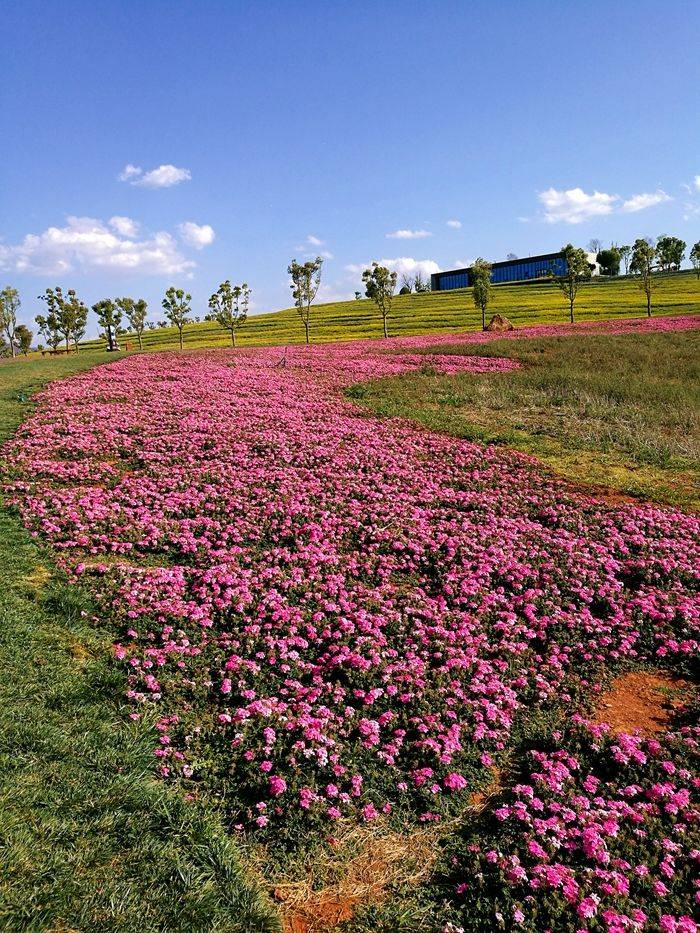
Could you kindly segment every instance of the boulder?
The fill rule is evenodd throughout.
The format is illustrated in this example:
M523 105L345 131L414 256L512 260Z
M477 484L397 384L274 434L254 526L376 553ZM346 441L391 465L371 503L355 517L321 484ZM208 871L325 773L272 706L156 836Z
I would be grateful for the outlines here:
M499 314L495 314L486 326L486 331L493 332L497 332L510 331L514 329L514 326L509 319Z

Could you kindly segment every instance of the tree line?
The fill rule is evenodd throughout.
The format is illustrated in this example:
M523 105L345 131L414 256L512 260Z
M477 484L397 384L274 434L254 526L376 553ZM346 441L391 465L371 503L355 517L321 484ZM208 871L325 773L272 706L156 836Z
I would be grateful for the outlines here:
M118 337L124 333L134 334L142 350L144 330L170 326L177 329L180 349L184 347L184 328L188 323L201 321L199 316L192 317L192 296L183 289L170 286L161 302L166 321L148 322L146 300L127 297L101 299L90 307L102 329L101 336L110 351L118 350ZM604 250L600 240L591 240L589 244L604 275L617 276L624 264L625 274L634 276L646 299L647 315L651 316L656 274L679 270L685 257L686 243L675 236L661 236L656 241L640 237L631 245L613 245ZM35 319L40 334L54 353L64 343L66 352L77 351L86 333L89 309L72 288L65 291L58 285L38 297L46 306L45 313L37 315ZM235 348L237 334L248 318L251 290L247 283L233 284L226 279L210 297L204 321L214 321L230 335L231 346ZM311 342L312 307L320 286L323 258L319 256L303 263L293 259L287 268L295 308L303 327L306 344ZM565 269L552 266L549 277L567 300L570 322L574 321L575 303L581 285L591 278L592 269L587 252L568 243L562 249ZM29 353L34 334L26 325L16 323L21 302L17 289L7 285L0 293L0 354ZM373 302L381 322L384 337L389 337L389 321L398 279L397 273L375 261L361 273L365 297ZM492 264L480 257L470 267L473 303L481 311L482 327L486 329L486 315L491 295ZM400 295L430 291L430 283L419 274L413 277L403 276ZM699 241L690 248L689 259L700 281L700 245ZM356 290L355 296L358 300L363 296ZM128 332L122 325L128 321Z
M654 241L648 238L637 238L633 245L613 246L604 250L599 240L590 241L591 252L596 252L596 260L604 275L619 276L621 264L625 265L625 274L633 275L646 300L647 315L651 317L653 293L657 282L656 274L679 270L684 258L687 244L681 239L671 236L663 236ZM548 276L563 294L568 304L570 323L574 322L575 303L581 285L591 278L593 270L586 251L569 243L561 249L566 267L559 270L553 262ZM486 313L491 294L491 282L492 264L479 257L470 268L475 308L482 310L482 327L486 329ZM689 258L698 279L700 280L700 240L691 247Z

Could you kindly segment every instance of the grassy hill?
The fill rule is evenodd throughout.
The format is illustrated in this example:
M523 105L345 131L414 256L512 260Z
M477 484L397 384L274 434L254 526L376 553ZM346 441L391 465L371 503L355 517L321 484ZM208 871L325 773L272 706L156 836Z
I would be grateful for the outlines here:
M481 329L480 315L474 307L471 288L459 290L395 297L389 331L395 336ZM510 318L516 326L541 323L559 323L567 320L568 310L563 296L553 283L543 282L536 284L504 285L493 288L489 314L500 313ZM313 343L381 336L381 323L373 303L365 299L315 305L312 310L311 334ZM576 320L606 319L644 316L646 308L643 295L632 277L623 277L611 281L595 279L581 287L576 306ZM262 345L302 343L304 338L303 328L294 308L252 316L239 332L237 342L241 347ZM700 283L692 271L657 276L653 313L663 315L700 312ZM185 330L185 347L228 346L230 341L227 333L214 323L189 324ZM177 349L178 335L174 328L160 328L144 333L144 350ZM87 348L101 348L104 342L95 340L84 343ZM151 317L161 317L160 309L152 308Z

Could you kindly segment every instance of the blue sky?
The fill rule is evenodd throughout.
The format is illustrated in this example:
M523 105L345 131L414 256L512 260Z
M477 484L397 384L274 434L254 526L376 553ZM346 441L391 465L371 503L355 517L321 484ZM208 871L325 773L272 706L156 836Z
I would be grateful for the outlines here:
M360 268L372 260L391 260L397 270L451 268L481 255L492 260L549 251L570 240L585 246L591 237L620 242L642 235L679 234L690 244L700 239L700 5L696 2L433 2L140 2L4 2L0 102L4 139L0 178L0 277L21 290L25 321L41 310L35 298L47 285L73 286L88 304L108 295L144 296L160 318L160 297L170 283L190 289L196 314L206 312L206 299L221 280L249 281L258 312L290 305L286 265L292 257L325 254L322 298L350 297L359 286Z

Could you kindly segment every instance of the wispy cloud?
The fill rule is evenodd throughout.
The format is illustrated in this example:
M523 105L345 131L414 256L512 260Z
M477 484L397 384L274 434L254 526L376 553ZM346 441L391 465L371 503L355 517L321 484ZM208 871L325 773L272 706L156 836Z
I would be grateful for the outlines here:
M640 211L664 202L673 200L666 192L659 188L654 192L637 194L624 201L620 209L627 213Z
M191 179L190 169L177 167L171 164L164 164L146 172L140 167L128 163L117 178L121 181L127 182L131 185L150 188L162 188L171 187Z
M381 258L379 264L386 267L392 271L396 271L400 275L414 275L418 273L428 278L431 274L441 271L439 265L434 260L418 260L411 257ZM353 276L361 275L364 270L372 264L368 262L363 264L350 264L345 266L346 271Z
M674 199L660 188L652 192L643 192L624 199L617 195L595 190L589 194L579 187L563 190L559 190L552 187L538 193L537 197L544 209L542 215L543 219L548 223L580 224L592 218L606 216L615 212L632 213L650 208ZM527 222L528 218L518 217L519 222Z
M139 229L139 224L130 218L125 216L113 216L108 222L110 227L121 235L130 238L137 237Z
M415 230L407 229L399 229L397 230L386 234L387 238L407 240L421 239L433 236L433 234L429 231L422 229Z
M545 209L543 214L545 221L552 224L562 222L570 224L579 224L592 217L602 216L610 214L619 200L618 196L596 191L591 194L587 194L579 187L561 191L551 187L538 193L538 199Z
M211 244L215 238L215 233L212 227L208 224L200 225L191 221L187 221L178 225L178 230L183 241L196 249L201 249L206 246Z
M135 239L138 226L133 221L128 233L123 232L128 225L123 224L130 218L114 217L107 223L95 218L70 216L63 227L52 226L38 234L28 234L16 245L0 245L0 268L18 273L61 274L75 271L106 271L160 275L190 275L196 264L181 253L173 236L164 230Z
M302 253L309 258L313 258L319 254L323 259L330 260L334 259L334 255L329 249L319 250L318 248L325 245L325 241L314 235L310 234L306 237L305 243L295 246L296 251ZM314 248L313 251L308 250L310 246Z
M457 219L451 219L446 221L446 225L451 228L456 229L460 229L462 226L462 222Z

